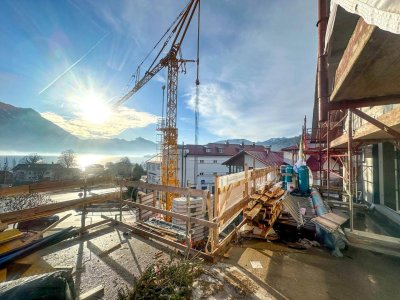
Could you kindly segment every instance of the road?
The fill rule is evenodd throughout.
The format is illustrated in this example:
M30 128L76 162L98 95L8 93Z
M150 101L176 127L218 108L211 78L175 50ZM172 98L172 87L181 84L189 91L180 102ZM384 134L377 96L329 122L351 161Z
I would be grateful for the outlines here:
M79 193L83 191L81 191L75 190L77 191L62 193L46 193L51 199L57 202L63 202L65 201L79 199ZM119 187L113 187L113 188L93 189L92 188L91 193L87 193L87 197L109 193L115 192L119 191Z

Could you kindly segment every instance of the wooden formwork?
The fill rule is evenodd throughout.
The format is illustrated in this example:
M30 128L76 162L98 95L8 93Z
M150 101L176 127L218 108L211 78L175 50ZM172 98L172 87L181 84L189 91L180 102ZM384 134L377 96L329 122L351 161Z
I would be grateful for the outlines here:
M219 239L220 234L238 215L242 213L244 209L250 200L250 195L254 193L258 190L263 189L278 176L278 166L273 166L260 169L250 170L245 165L245 171L238 173L215 177L215 191L213 207L213 221L218 222L218 227L212 233L213 242L211 251L214 255L223 252L224 248L235 235L240 228L245 224L245 220L244 220L222 240Z

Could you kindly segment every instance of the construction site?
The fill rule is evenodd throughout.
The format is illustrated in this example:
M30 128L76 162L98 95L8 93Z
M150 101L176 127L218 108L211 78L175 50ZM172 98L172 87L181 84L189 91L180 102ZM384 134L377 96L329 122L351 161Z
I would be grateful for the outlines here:
M400 55L400 4L389 0L318 0L318 17L317 21L318 48L313 105L312 120L298 120L300 143L281 150L281 155L261 148L263 155L272 157L268 166L258 166L256 145L246 147L226 161L230 174L213 176L212 188L206 189L180 181L178 151L177 104L180 100L178 80L186 71L186 64L194 64L196 72L195 91L195 150L199 146L199 99L202 31L200 0L188 0L186 5L136 70L133 87L113 104L113 109L128 101L162 70L166 69L167 77L163 90L162 114L157 127L161 171L160 184L114 177L88 178L74 180L50 181L0 188L0 198L6 201L16 201L22 195L46 195L57 198L58 194L71 193L72 199L30 208L0 213L0 299L397 299L400 270ZM25 230L21 224L57 215L57 219L43 228ZM182 48L188 33L195 34L194 56L182 58ZM195 156L193 171L198 175L199 161Z

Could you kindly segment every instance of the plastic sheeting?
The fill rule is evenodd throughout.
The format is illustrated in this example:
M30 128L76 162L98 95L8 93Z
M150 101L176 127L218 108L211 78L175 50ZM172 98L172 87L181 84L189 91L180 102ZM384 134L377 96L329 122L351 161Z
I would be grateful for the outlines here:
M326 49L332 35L337 14L338 5L340 6L348 12L362 17L366 23L377 26L381 29L397 34L400 34L400 0L331 0L330 14L327 29L325 43L325 47Z
M5 300L9 300L22 299L26 300L45 299L76 300L76 296L74 283L71 275L65 271L57 271L55 272L32 276L6 282L0 284L0 299Z
M336 10L335 6L339 5L344 8L348 12L356 14L360 16L364 19L366 23L377 26L382 29L396 34L400 34L400 0L331 0L331 12Z

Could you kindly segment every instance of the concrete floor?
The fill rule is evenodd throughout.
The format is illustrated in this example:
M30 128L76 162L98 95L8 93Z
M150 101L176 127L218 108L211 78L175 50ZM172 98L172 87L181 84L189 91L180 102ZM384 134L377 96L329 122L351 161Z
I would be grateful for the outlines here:
M398 299L399 295L400 262L399 258L376 254L369 251L353 248L346 250L344 258L336 258L330 255L324 248L313 248L306 250L296 250L288 248L284 245L273 243L251 241L239 246L232 247L228 253L230 257L223 262L241 268L245 274L278 299ZM250 262L259 261L263 266L259 269L253 269Z
M228 257L216 264L206 264L207 273L197 281L193 299L396 299L398 295L398 283L400 276L400 259L354 248L344 251L345 258L335 258L324 248L313 248L306 250L291 249L281 244L251 240L231 247L227 253ZM105 289L104 299L116 299L119 289L132 286L134 281L148 265L158 260L168 261L171 249L151 240L136 235L128 236L123 235L126 229L104 225L79 239L68 240L39 252L43 259L54 267L73 267L73 276L77 290L80 294L102 283ZM63 227L80 224L80 215L76 213L64 222ZM103 257L101 252L106 250L120 243L121 248ZM87 220L87 224L100 220L100 213L92 213ZM129 212L124 212L124 222L131 223L134 219ZM251 262L260 262L262 268L253 268ZM109 212L110 216L117 214ZM160 251L164 252L159 256Z

